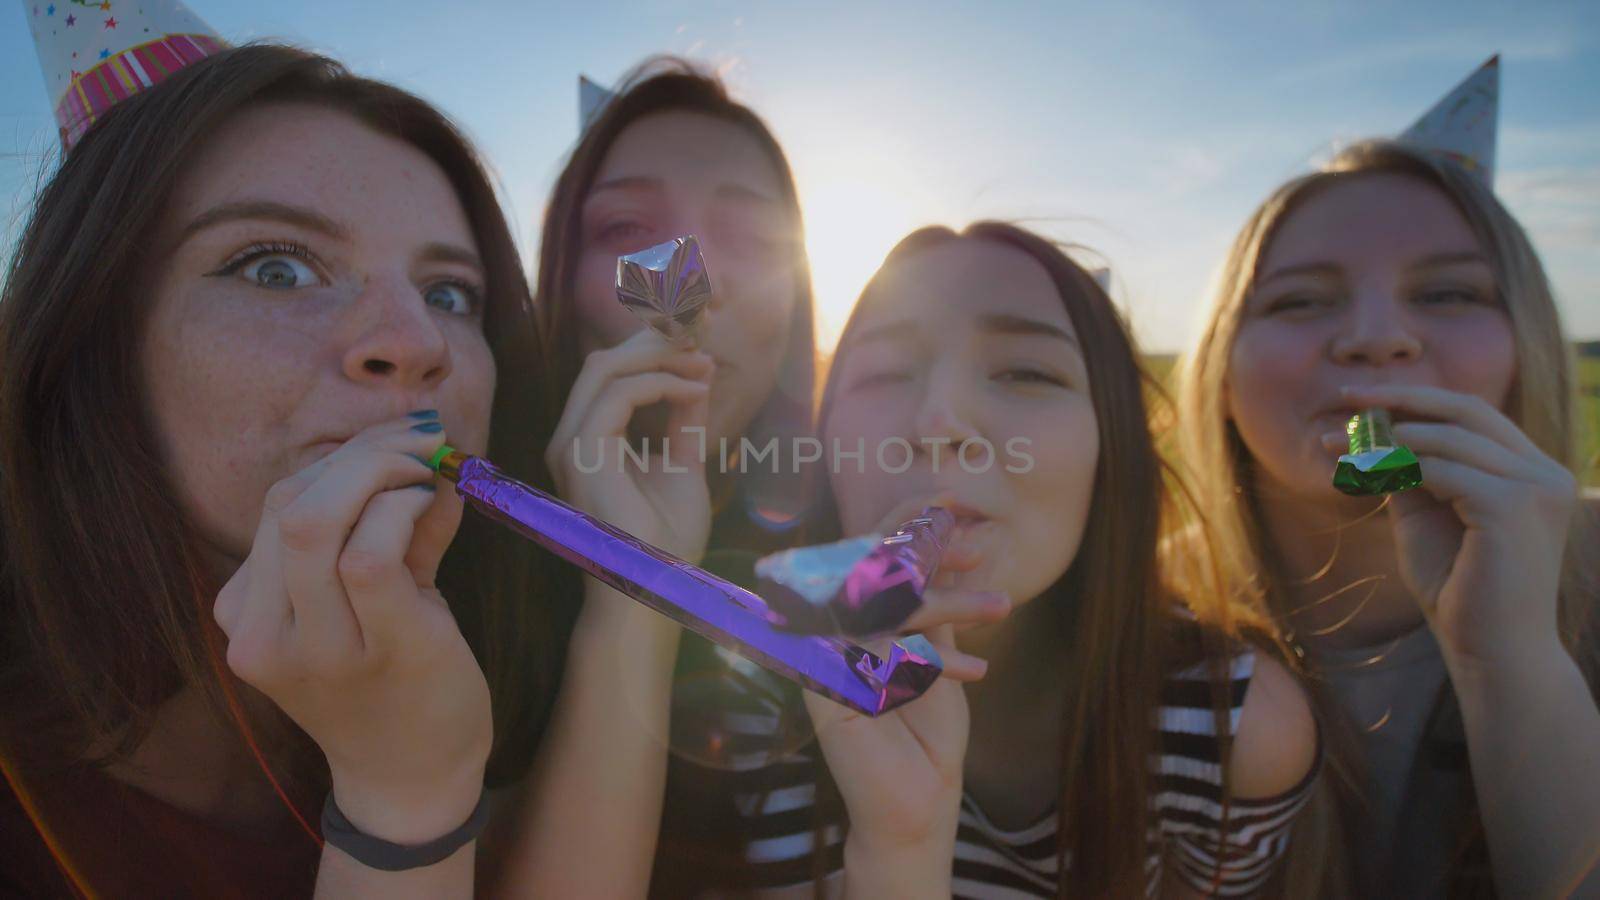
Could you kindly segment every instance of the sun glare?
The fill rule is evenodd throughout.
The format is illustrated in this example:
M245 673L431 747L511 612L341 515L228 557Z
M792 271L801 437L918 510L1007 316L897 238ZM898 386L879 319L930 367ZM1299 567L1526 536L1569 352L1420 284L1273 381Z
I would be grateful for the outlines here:
M930 199L888 155L864 154L857 143L844 152L795 153L793 161L801 197L817 307L817 344L820 351L830 354L860 292L892 246L914 228L939 221Z

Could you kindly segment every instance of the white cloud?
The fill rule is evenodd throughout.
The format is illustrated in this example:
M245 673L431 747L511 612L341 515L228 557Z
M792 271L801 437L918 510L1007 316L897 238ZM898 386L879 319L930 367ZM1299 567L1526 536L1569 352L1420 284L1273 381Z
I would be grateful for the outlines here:
M1326 81L1346 81L1352 78L1370 77L1378 71L1421 63L1458 64L1465 71L1480 64L1494 53L1519 62L1533 61L1558 62L1573 59L1580 49L1571 32L1565 30L1517 35L1475 29L1460 28L1446 31L1435 31L1416 37L1344 49L1336 56L1284 71L1278 80L1282 85ZM1452 84L1440 84L1439 92L1441 96Z

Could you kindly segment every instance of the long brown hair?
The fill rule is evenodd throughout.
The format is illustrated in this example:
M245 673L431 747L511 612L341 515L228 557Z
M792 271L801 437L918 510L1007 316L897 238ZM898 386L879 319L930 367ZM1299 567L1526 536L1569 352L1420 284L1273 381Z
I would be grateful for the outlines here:
M1145 370L1126 323L1102 287L1058 245L1025 229L1004 222L982 221L958 233L942 226L918 229L895 246L863 292L843 332L823 394L818 430L825 433L839 375L864 312L874 304L882 276L922 251L957 240L989 241L1018 249L1037 261L1049 275L1080 339L1096 416L1100 450L1082 542L1066 573L1034 603L1048 603L1056 610L1061 664L1069 668L1069 691L1062 699L1061 794L1058 802L1061 896L1142 897L1145 892L1146 835L1149 824L1149 756L1154 751L1153 719L1164 676L1186 662L1222 659L1216 638L1239 627L1227 606L1214 603L1215 595L1197 596L1191 606L1210 626L1203 636L1177 623L1171 611L1175 601L1157 562L1163 522L1171 522L1183 491L1157 450L1148 411L1151 399L1161 396L1159 384ZM828 540L840 536L836 506L825 489L815 504L816 529L807 539ZM1226 720L1226 699L1216 697L1219 723Z
M557 179L544 214L534 299L550 373L547 401L559 410L583 365L576 291L583 239L582 208L608 152L629 126L650 115L672 111L694 112L736 125L756 142L775 170L781 199L797 225L794 296L786 346L776 386L743 432L756 446L810 432L814 404L815 360L813 291L804 247L801 210L791 167L775 135L755 111L733 99L719 78L682 59L664 56L644 60L622 79L616 93L584 129ZM716 772L674 754L669 764L664 811L651 886L652 896L693 896L702 886L731 877L737 866L738 816ZM754 558L794 542L802 508L809 497L805 479L783 470L775 474L758 467L722 485L730 489L718 497L704 566L738 583L752 583ZM727 673L710 642L686 633L679 650L678 683L715 681ZM786 523L761 515L761 505L774 505L793 515Z
M776 171L780 197L799 227L802 220L793 174L783 150L766 124L753 110L731 98L724 84L714 75L701 71L686 60L664 56L646 60L625 77L618 92L586 127L556 181L543 220L535 305L553 375L549 387L555 403L563 402L583 364L576 296L578 266L583 242L581 225L583 205L610 148L628 127L646 116L669 111L696 112L736 125L755 141ZM794 293L788 339L775 388L744 431L754 444L809 433L815 380L814 299L803 238L797 236ZM793 512L802 498L788 496L805 490L800 478L766 477L760 468L739 477L739 491L718 510L711 541L713 551L734 543L757 550L773 549L785 542L784 535L761 540L762 527L753 505L778 499Z
M1375 173L1399 174L1426 182L1447 197L1471 227L1489 263L1511 324L1518 367L1507 413L1540 449L1581 475L1572 352L1562 329L1551 286L1534 247L1522 227L1485 184L1448 159L1390 140L1369 140L1344 148L1323 169L1283 183L1256 209L1232 243L1214 288L1213 304L1202 336L1180 369L1180 417L1185 454L1201 504L1211 516L1215 560L1234 599L1255 609L1287 633L1291 608L1252 492L1250 452L1228 417L1224 391L1231 353L1262 259L1282 223L1311 198L1349 179ZM1592 509L1583 508L1570 532L1561 583L1558 625L1562 641L1584 669L1592 687L1600 685L1600 642L1596 642L1597 602L1600 598L1600 523ZM1353 792L1360 764L1342 717L1311 671L1300 671L1329 733L1328 774L1340 781L1318 795L1303 822L1325 822L1324 833L1314 840L1295 839L1292 857L1313 851L1338 861L1349 848L1340 845L1357 817ZM1339 797L1345 821L1316 805ZM1341 880L1343 872L1327 872L1328 879ZM1447 692L1440 703L1453 702Z
M223 50L114 107L93 126L43 185L7 273L0 313L0 614L0 704L4 709L4 751L36 765L108 764L125 758L148 733L156 708L183 686L194 686L245 735L287 735L271 765L309 792L327 776L319 753L307 760L310 743L275 708L231 678L221 657L210 605L219 586L200 574L194 526L177 499L146 400L138 350L151 309L149 240L192 159L227 119L255 103L297 101L335 109L420 150L444 170L464 209L485 267L485 329L499 369L491 456L536 467L550 413L531 396L540 376L526 280L494 190L472 147L446 117L413 94L351 74L333 60L284 46L262 44ZM546 580L540 558L503 542L469 515L441 570L440 583L490 682L496 715L492 780L513 777L543 725L559 664L561 629L542 604L526 602L523 587Z

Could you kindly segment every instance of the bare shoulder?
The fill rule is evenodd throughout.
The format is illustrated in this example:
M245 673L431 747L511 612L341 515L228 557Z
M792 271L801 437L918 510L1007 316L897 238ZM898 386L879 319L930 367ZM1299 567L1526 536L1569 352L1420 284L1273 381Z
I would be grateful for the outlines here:
M1289 791L1304 780L1317 759L1318 731L1307 693L1284 664L1257 650L1254 672L1247 690L1229 761L1231 781L1234 795L1244 799L1261 799L1274 797Z

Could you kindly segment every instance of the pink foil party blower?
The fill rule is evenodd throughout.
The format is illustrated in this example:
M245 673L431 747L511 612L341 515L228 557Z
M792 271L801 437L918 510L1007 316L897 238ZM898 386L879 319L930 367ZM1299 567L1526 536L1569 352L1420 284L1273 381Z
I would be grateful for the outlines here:
M955 520L948 511L930 506L887 536L869 535L828 544L790 549L772 554L756 562L759 591L772 610L782 617L780 628L811 634L835 634L863 638L894 632L921 606L923 592L937 567Z
M478 512L503 524L605 583L719 645L862 714L875 717L925 693L942 672L936 652L922 636L912 636L892 642L883 657L838 637L787 632L777 627L781 620L759 596L652 546L545 493L507 476L486 460L443 446L430 461L430 466L455 485L459 494Z

